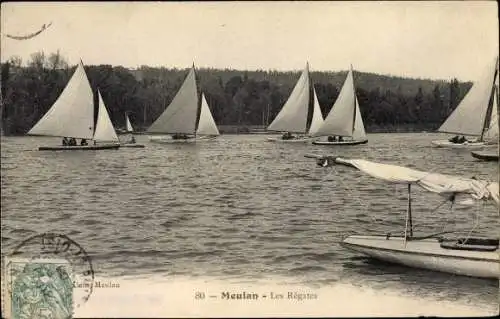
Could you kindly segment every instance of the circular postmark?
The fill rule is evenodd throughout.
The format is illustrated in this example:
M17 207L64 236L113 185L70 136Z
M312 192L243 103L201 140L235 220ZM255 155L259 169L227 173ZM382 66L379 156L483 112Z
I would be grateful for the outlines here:
M80 245L66 235L54 233L44 233L29 237L14 248L11 253L4 258L5 276L7 283L7 291L10 302L8 306L12 318L18 317L22 318L26 315L44 316L48 315L60 318L68 318L72 317L74 309L78 308L88 300L93 292L94 272L90 257Z

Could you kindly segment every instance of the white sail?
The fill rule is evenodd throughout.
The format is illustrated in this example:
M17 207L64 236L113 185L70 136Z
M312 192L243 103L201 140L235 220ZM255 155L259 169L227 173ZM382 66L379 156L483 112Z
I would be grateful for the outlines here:
M324 121L319 103L314 87L313 88L313 96L314 102L312 119L311 124L309 130L309 135L314 135L318 130L320 128Z
M493 97L493 108L492 108L490 124L488 129L485 133L484 135L484 139L494 143L494 142L498 143L499 136L498 109L497 92L494 92Z
M494 81L495 71L497 67L497 61L495 58L495 63L492 65L490 64L480 79L474 83L472 87L457 107L445 121L438 130L440 132L475 136L479 136L483 133L484 123L487 113L488 106L490 99Z
M106 142L119 142L119 140L108 113L99 90L98 91L98 96L99 102L98 115L95 132L93 138L95 141Z
M365 129L359 106L358 100L356 97L356 115L353 134L353 139L357 141L363 141L367 140Z
M308 62L298 81L288 99L281 110L273 121L266 130L273 131L300 133L305 133L307 128L307 119L309 106L310 90L309 69Z
M202 94L201 99L202 97L200 116L198 124L198 128L196 133L199 135L219 135L219 131L214 120L209 108L208 104L205 98L204 94Z
M94 131L94 103L92 90L82 62L80 62L64 90L49 110L34 126L28 133L30 135L39 135L63 137L68 137L92 139Z
M125 113L126 123L126 128L127 132L133 132L133 128L129 119L128 115L126 114Z
M188 134L195 134L196 126L196 121L198 106L198 97L194 65L189 72L183 84L170 104L166 109L152 125L148 130L149 133L158 133L173 134L177 133Z
M348 73L345 81L337 99L323 124L314 135L317 136L328 136L332 135L353 137L355 116L355 112L358 113L356 109L357 105L352 71L352 67Z

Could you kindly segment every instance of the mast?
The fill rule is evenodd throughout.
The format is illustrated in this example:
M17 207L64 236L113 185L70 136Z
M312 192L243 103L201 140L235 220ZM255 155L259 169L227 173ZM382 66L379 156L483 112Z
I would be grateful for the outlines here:
M308 80L309 92L308 111L306 127L306 133L304 134L308 134L312 124L314 113L314 86L313 84L311 75L309 71L309 65L307 61L308 76L309 76Z
M499 86L497 85L495 85L496 96L497 100L497 125L500 132L500 116L499 93Z
M411 204L412 199L411 198L411 184L408 184L408 215L409 221L410 233L410 237L413 237L412 217Z
M202 103L201 98L201 94L202 94L200 86L198 82L199 82L194 63L194 60L192 66L192 67L194 74L196 90L197 102L197 109L195 126L194 135L196 137L199 126L199 124L200 120Z
M489 97L488 107L485 118L483 123L482 130L479 141L483 141L484 135L487 130L488 130L491 118L491 115L493 107L493 103L495 91L495 82L498 72L498 56L497 58L497 62L495 65L495 71L491 88L490 99ZM498 97L497 100L498 102Z
M407 240L412 238L413 236L412 220L411 209L411 183L408 183L408 204L406 220L405 226L404 239L404 246L406 247ZM409 228L409 236L407 235L408 233L408 226Z
M352 74L353 86L353 93L354 97L353 102L354 106L353 107L353 118L352 127L352 131L353 133L355 129L356 119L356 91L354 83L354 74L352 66L352 63L350 66ZM352 133L351 134L352 136Z

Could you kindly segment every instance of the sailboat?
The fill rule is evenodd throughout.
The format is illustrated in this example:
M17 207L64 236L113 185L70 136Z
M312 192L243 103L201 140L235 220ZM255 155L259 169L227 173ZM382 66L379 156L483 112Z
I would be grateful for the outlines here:
M498 117L498 97L495 98L495 88L498 84L498 56L493 63L489 65L479 80L474 83L472 87L457 107L445 121L438 130L440 132L460 135L465 138L461 139L457 136L448 140L441 140L431 141L434 147L469 149L475 149L482 148L487 145L498 144L498 125L490 126L495 119L495 113ZM467 140L464 136L476 136L475 140Z
M366 135L362 117L360 111L359 105L355 90L353 76L353 71L351 66L339 95L332 108L325 120L314 136L328 136L327 141L317 140L312 143L318 145L351 145L364 144L368 142Z
M93 145L59 146L47 146L39 147L39 150L89 150L116 149L120 147L119 141L108 114L99 91L99 103L97 121L94 126L94 96L87 76L82 61L80 61L72 77L61 94L52 106L47 112L32 128L27 134L30 135L76 138L94 141ZM97 142L106 142L102 144L97 144Z
M490 126L486 133L487 139L493 141L495 138L497 141L497 145L494 146L494 149L486 149L478 151L472 151L471 154L474 158L484 161L499 161L499 148L498 142L500 126L500 122L498 120L500 109L498 106L499 89L497 84L495 87L496 92L494 96L493 106L497 105L496 112L492 111L492 117Z
M170 104L166 109L150 127L146 132L152 134L162 134L171 135L171 137L161 136L150 136L151 142L168 143L180 143L206 141L215 139L220 134L206 100L204 94L198 95L195 70L194 64L181 87ZM197 117L198 110L200 114L198 120Z
M125 121L126 125L125 129L121 128L122 129L117 129L118 134L132 134L133 132L134 131L127 113L125 113Z
M406 266L474 277L491 278L500 278L499 239L466 237L460 238L446 238L441 235L454 231L444 232L423 236L413 236L411 186L415 184L430 192L436 193L444 197L445 201L436 208L448 201L470 205L474 201L489 201L499 206L499 183L448 175L420 171L400 166L378 163L360 159L348 159L332 156L311 155L307 154L306 157L317 159L317 164L323 167L338 165L344 165L358 170L368 175L392 183L406 184L408 188L408 202L405 227L403 237L390 234L377 236L357 235L351 235L343 238L341 245L346 248L383 261L401 264Z
M121 146L123 147L130 148L144 148L145 146L144 144L140 144L136 143L135 137L132 134L133 134L133 130L134 131L128 116L126 112L125 114L126 125L126 129L125 133L131 134L131 138L129 141L125 142L121 142Z
M311 140L313 134L315 134L323 122L323 118L315 90L309 75L309 64L306 62L306 66L301 75L288 99L281 110L271 124L268 126L267 131L285 132L285 134L279 138L267 138L271 142L283 142L287 143L302 142L307 142ZM307 127L308 113L312 109L312 119L309 127ZM302 136L293 136L291 133L302 134Z

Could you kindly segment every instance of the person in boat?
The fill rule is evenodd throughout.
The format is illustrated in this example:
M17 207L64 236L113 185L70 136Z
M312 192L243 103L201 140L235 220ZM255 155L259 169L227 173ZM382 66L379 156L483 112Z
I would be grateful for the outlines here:
M132 136L129 142L131 144L135 144L136 142L135 138L136 137Z
M338 139L339 142L343 142L343 137L341 136L339 136Z
M174 140L181 139L188 139L188 138L187 134L176 133L172 135L172 137Z
M335 140L335 136L328 136L328 142L334 142Z
M466 142L468 140L464 137L466 136L462 136L458 139L458 143L462 144Z
M284 140L288 140L293 139L293 135L289 132L287 132L283 134L282 139Z
M70 138L68 144L70 146L77 146L77 143L75 138Z
M455 136L449 139L450 142L454 143L458 143L459 137L458 135Z
M81 144L79 145L83 146L87 146L88 145L88 141L87 143L86 139L82 139L81 142Z
M69 144L68 138L66 137L65 136L62 140L62 145L64 146L68 146Z

